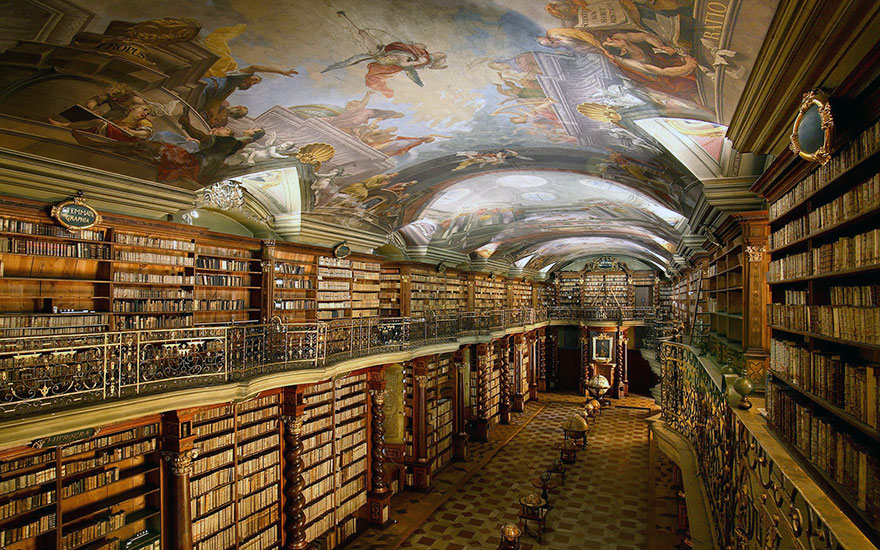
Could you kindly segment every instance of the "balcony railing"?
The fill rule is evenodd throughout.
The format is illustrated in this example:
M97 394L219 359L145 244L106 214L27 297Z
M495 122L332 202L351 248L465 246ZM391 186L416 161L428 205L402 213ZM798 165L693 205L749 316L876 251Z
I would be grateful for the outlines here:
M620 310L616 312L553 308L550 312L543 309L515 309L455 313L402 318L368 318L292 324L246 324L73 335L41 336L0 339L0 412L9 417L85 404L191 387L200 387L244 380L271 373L316 368L347 359L382 353L409 350L436 343L453 342L459 337L487 335L493 332L553 320L631 320L648 310Z
M664 341L661 345L662 384L662 419L689 441L695 450L699 475L708 497L709 511L713 516L716 543L718 548L745 549L857 550L874 547L847 519L828 513L829 502L818 489L805 491L805 476L790 458L762 427L764 420L755 414L737 412L728 404L719 379L713 378L691 347ZM830 516L835 517L834 525L827 523Z

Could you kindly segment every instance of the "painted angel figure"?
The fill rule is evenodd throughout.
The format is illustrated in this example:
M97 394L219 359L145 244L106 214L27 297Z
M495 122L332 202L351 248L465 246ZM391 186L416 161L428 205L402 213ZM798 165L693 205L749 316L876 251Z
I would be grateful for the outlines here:
M368 61L365 85L389 98L394 96L393 90L388 87L387 82L398 73L404 72L408 78L420 87L424 86L417 69L427 68L435 70L447 68L446 61L447 55L442 52L429 52L425 44L393 40L387 43L374 36L370 31L375 29L360 29L341 10L338 15L344 18L356 28L367 53L360 53L325 68L322 73L353 66Z
M460 152L455 155L458 157L466 157L451 171L459 171L475 165L480 169L488 165L493 166L498 166L506 163L509 159L514 158L525 160L535 160L531 158L522 156L514 151L508 150L499 150L493 153L485 153L474 151L470 151Z

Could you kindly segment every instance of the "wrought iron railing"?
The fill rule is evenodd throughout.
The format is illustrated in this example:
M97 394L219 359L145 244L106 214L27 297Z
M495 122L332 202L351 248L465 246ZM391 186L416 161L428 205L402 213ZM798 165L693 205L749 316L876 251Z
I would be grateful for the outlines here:
M549 312L543 309L516 309L447 313L401 318L366 318L292 324L247 324L73 335L40 336L0 339L0 412L8 417L90 403L190 387L214 385L243 380L270 373L320 367L346 359L388 352L408 350L431 344L455 341L458 337L479 335L551 320L585 320L606 319L607 312L600 313L555 308ZM635 311L618 311L617 321L635 318Z
M693 348L673 342L662 342L661 347L662 385L662 419L688 440L695 450L699 474L708 497L710 512L713 516L716 542L720 548L766 550L787 549L818 550L854 550L873 547L851 524L838 527L842 534L838 534L802 491L803 481L796 482L769 453L764 442L770 437L767 433L757 434L754 423L762 423L763 419L749 415L749 424L729 405L719 382L709 374Z

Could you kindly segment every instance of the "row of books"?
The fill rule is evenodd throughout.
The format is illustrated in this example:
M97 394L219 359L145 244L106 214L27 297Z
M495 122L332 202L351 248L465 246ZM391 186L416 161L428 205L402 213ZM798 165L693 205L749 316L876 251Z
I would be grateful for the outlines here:
M842 424L833 419L814 412L809 405L792 392L788 391L776 384L770 383L767 394L767 409L770 422L786 440L795 445L806 458L844 489L856 506L866 514L870 522L876 527L880 524L880 465L877 454L857 441Z
M157 449L157 439L154 438L122 447L116 447L109 451L99 451L94 458L68 462L61 465L62 476L71 475L94 468L121 461L130 458L150 453Z
M125 442L157 435L159 430L158 424L154 423L116 433L69 445L62 448L61 453L62 458L68 457L88 451L94 450L117 445Z
M195 243L192 241L186 241L174 239L166 239L141 235L122 233L118 232L114 234L114 241L121 244L126 244L134 246L184 251L191 252L195 252Z
M234 471L231 465L227 467L216 470L205 476L190 480L190 490L194 498L200 496L209 492L221 485L233 483ZM206 469L205 471L211 471Z
M50 462L54 462L56 457L54 449L52 449L47 452L42 454L38 454L11 460L0 463L0 474L8 473L17 470L31 467Z
M273 548L278 541L278 530L275 528L262 531L259 535L246 541L239 545L239 550L260 550L268 548Z
M227 465L232 464L234 454L232 448L219 453L206 456L199 456L193 463L193 468L192 475L197 476L217 469Z
M273 433L267 437L249 442L249 443L238 446L238 455L240 459L242 459L269 449L270 448L279 446L280 440L280 435L277 433Z
M67 327L100 325L109 323L109 317L105 314L75 315L0 315L0 329L17 328L58 328Z
M246 516L250 516L256 512L265 508L271 504L279 501L280 496L279 485L276 483L256 493L250 495L240 500L238 504L238 512L239 518Z
M310 290L315 288L314 280L310 279L274 278L274 284L276 289L299 289Z
M349 269L326 268L319 268L317 273L319 279L326 277L328 278L351 279L352 277L352 273Z
M252 257L253 252L248 250L244 250L236 248L232 248L203 245L199 245L198 250L197 249L199 255L208 256L221 256L245 259L258 260L259 258Z
M230 524L231 526L226 528L207 538L201 541L194 541L193 546L194 550L214 550L222 548L228 548L233 547L236 543L235 528L234 524Z
M243 299L200 299L195 301L195 310L200 311L212 311L235 310L242 310L246 309L250 306L247 301Z
M237 483L238 491L238 495L247 495L266 487L271 484L279 481L278 468L265 468L257 471L253 474L240 478Z
M5 547L19 541L45 533L56 528L56 515L53 511L53 513L43 516L29 522L10 528L0 530L0 547Z
M8 237L0 237L0 253L7 253L88 259L110 259L110 249L106 245L81 242L72 243L49 241L37 241L24 238Z
M877 151L880 144L880 122L877 122L843 147L830 161L816 170L797 184L781 198L770 205L769 210L769 216L771 220L780 216L829 183L864 158Z
M104 240L105 234L105 230L97 230L89 229L72 232L56 225L52 225L36 222L32 222L15 219L5 218L0 218L0 231L5 232L42 236L48 236L81 240L91 240L100 241Z
M352 264L351 260L347 260L339 258L323 256L318 256L318 266L325 266L343 268L351 268Z
M283 300L277 299L273 301L273 307L277 310L312 310L316 309L317 304L316 300L310 299L285 299Z
M859 343L875 345L880 345L880 308L866 307L832 306L782 306L774 304L773 311L782 311L786 314L780 318L771 316L772 323L785 328L806 331L817 335Z
M160 313L192 313L194 309L194 305L192 300L158 300L148 299L146 300L116 300L113 304L113 311L117 313L137 313L141 312Z
M196 267L206 269L224 270L233 271L252 271L252 263L248 261L233 260L200 256L196 260Z
M192 286L195 282L195 277L191 275L187 275L183 273L173 274L160 274L137 272L115 271L113 281L118 282L162 284Z
M119 327L126 330L145 330L175 328L183 328L191 326L192 323L190 317L168 317L146 316L142 317L138 315L126 317L118 324Z
M280 454L277 448L271 452L258 456L244 462L238 463L238 475L240 479L248 476L255 472L259 472L264 470L269 473L265 475L278 475L271 473L278 471L272 466L278 466L280 459Z
M192 537L194 542L199 541L219 531L224 527L235 523L235 519L234 506L230 505L193 522L191 527L192 531Z
M125 519L126 515L124 511L120 511L91 521L85 525L69 533L62 534L61 546L62 550L66 550L83 545L100 538L112 532L122 528L125 524Z
M813 352L799 343L771 338L770 357L772 371L780 374L799 388L819 396L863 423L876 428L880 425L880 395L877 390L880 373L878 366L843 360L840 355L828 353Z
M312 266L285 262L275 262L274 267L274 272L278 274L286 274L303 275L310 274L312 270Z
M318 280L317 288L320 290L327 290L346 291L350 290L350 283L346 281Z
M194 258L189 256L163 254L128 251L117 251L115 257L116 261L141 264L149 264L166 265L190 267L195 265Z
M771 234L770 238L771 248L777 248L813 234L874 209L880 206L880 174L875 174L872 178L833 200L811 211L808 215L795 219Z
M852 237L843 237L834 242L806 252L790 255L770 262L768 277L770 283L822 274L829 274L840 271L880 264L880 229L875 229Z
M36 509L55 502L55 490L38 493L17 499L8 501L0 505L0 520L4 519Z
M191 504L191 519L195 520L197 518L215 510L221 506L226 505L232 501L234 497L234 485L227 484L211 490L192 499Z
M880 285L876 284L856 286L835 286L830 288L830 300L832 305L845 305L865 307L876 307L880 306Z
M250 283L243 276L231 275L214 275L202 273L197 274L195 279L197 285L210 286L249 286Z
M66 498L96 489L114 483L120 479L120 472L118 468L111 468L96 474L77 479L71 482L67 482L62 486L61 497Z
M113 288L113 297L116 299L127 299L146 300L150 299L161 300L192 300L194 291L181 289L156 289L129 287L117 287Z

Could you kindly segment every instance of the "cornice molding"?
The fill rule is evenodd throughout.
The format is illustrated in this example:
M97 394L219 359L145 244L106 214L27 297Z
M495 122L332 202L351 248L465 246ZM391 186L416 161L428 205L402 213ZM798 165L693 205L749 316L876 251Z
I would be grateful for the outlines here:
M69 198L81 190L91 205L103 212L123 214L151 219L164 218L167 214L192 208L195 192L191 190L63 162L0 147L0 194L52 203Z
M330 247L331 247L345 240L352 251L370 254L376 249L388 242L390 234L380 234L356 228L341 226L325 220L312 217L307 211L299 215L298 223L299 227L297 231L291 226L286 233L277 228L278 219L276 215L276 231L288 241Z
M880 35L880 4L874 0L781 0L728 129L728 136L737 151L778 155L786 148L791 125L804 92L816 87L834 90L853 72L878 70L865 60L876 46Z

